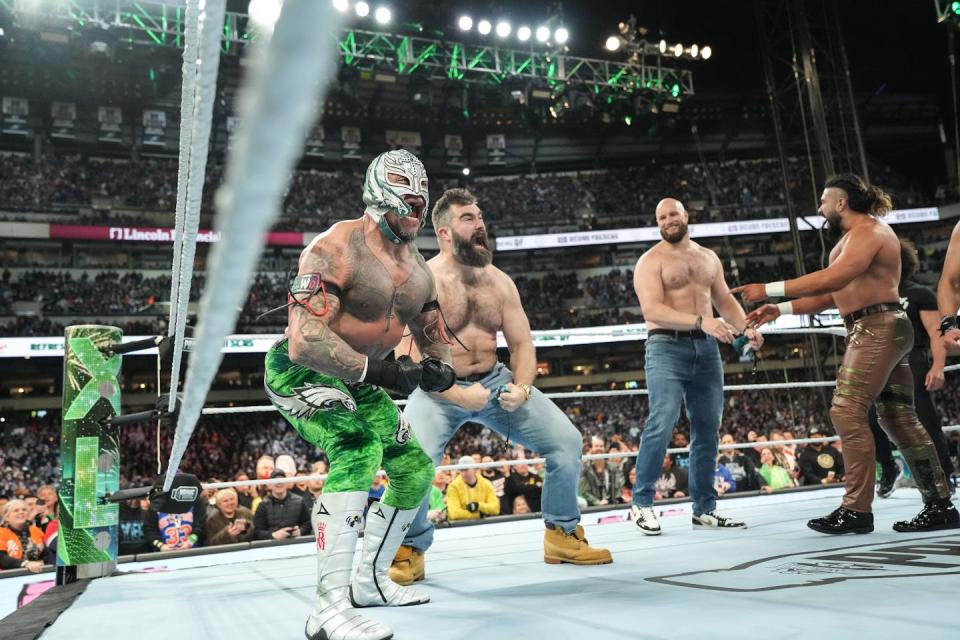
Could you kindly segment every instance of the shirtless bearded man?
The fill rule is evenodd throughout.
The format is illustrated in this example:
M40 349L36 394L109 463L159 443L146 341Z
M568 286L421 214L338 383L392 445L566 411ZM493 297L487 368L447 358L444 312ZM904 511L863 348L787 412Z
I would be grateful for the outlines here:
M433 465L383 386L406 394L419 387L427 391L442 391L454 384L450 350L442 338L433 277L413 243L427 211L427 177L422 163L407 151L391 151L376 157L367 170L363 197L366 207L364 217L338 223L316 238L300 255L299 273L289 291L289 323L283 339L271 348L266 357L265 389L272 402L305 440L325 451L330 463L323 494L316 502L312 516L318 556L318 582L314 611L308 620L305 634L312 640L378 640L393 636L389 628L361 617L353 606L402 606L427 602L427 595L389 581L388 567L433 479ZM354 553L371 482L381 463L391 481L383 498L369 507L359 568L352 573ZM424 357L419 363L405 357L389 363L383 360L399 342L406 324Z
M475 197L465 189L450 189L437 201L431 216L440 246L440 254L426 263L436 279L439 301L450 330L469 350L457 344L452 347L457 383L444 393L412 392L404 412L425 452L436 462L457 430L467 421L480 423L546 458L546 474L542 497L543 514L547 527L544 540L544 558L547 563L599 564L612 562L608 550L590 548L578 523L580 516L576 495L580 471L581 435L564 413L532 385L536 376L536 357L529 325L517 289L511 278L491 264L492 256L483 218ZM424 552L432 544L433 528L427 517L428 504L425 500L397 555L389 576L402 585L424 578ZM510 368L497 361L497 332L502 329L511 355ZM408 353L409 345L404 342L396 352Z
M867 186L858 176L847 174L828 179L822 194L820 211L830 227L845 234L831 252L828 268L788 281L746 285L738 289L746 302L758 302L770 297L800 298L780 305L766 304L748 315L751 326L758 326L785 314L807 315L837 306L847 329L846 350L838 374L829 416L842 440L846 493L841 507L827 516L809 521L808 526L818 532L834 534L871 532L874 526L871 508L874 495L875 447L868 421L868 411L875 401L880 425L898 447L910 467L924 501L924 509L913 520L894 523L894 530L912 532L960 527L960 516L950 500L950 491L932 441L919 422L913 406L914 381L907 357L913 347L914 333L909 318L899 303L900 245L895 232L879 218L893 208L889 196L875 186Z
M634 283L648 331L645 355L646 384L649 391L650 412L641 437L630 518L644 535L659 535L662 531L652 508L656 482L661 472L666 451L683 403L691 426L689 488L693 501L693 528L734 529L746 527L744 523L715 513L717 496L714 481L723 404L723 366L717 342L732 343L736 335L744 334L754 350L763 345L763 336L746 326L745 313L728 289L720 260L716 254L690 239L688 228L689 215L678 200L666 198L656 206L656 220L663 239L639 259L634 274ZM713 317L714 306L722 317Z

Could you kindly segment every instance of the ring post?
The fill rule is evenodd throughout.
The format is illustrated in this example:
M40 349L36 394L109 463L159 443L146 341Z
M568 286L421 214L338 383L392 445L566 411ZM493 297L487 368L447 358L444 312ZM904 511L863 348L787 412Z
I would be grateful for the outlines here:
M118 549L118 525L119 505L107 502L105 496L119 489L119 427L105 419L120 414L121 385L118 379L122 360L122 355L105 356L102 349L121 342L122 332L116 327L92 325L66 327L65 340L62 417L60 451L60 517L57 553L57 584L67 584L80 579L109 575L115 568Z

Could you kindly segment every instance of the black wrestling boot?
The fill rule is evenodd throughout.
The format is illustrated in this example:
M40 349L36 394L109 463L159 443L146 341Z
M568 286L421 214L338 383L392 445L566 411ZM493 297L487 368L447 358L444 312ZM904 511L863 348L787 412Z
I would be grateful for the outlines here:
M894 530L900 532L921 532L960 528L960 515L950 499L946 498L932 501L926 504L921 512L910 521L898 521L893 526Z
M838 534L855 533L860 534L869 533L874 531L873 514L853 511L840 507L827 516L808 521L807 526L816 531L827 534Z
M896 483L902 474L902 468L895 462L891 462L890 464L881 466L881 476L877 484L876 492L878 497L883 498L887 498L892 495L896 488Z

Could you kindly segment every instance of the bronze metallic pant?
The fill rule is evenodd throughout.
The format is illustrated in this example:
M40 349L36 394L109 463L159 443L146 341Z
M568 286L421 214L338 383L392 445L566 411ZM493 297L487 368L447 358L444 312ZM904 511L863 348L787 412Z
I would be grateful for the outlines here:
M845 354L839 371L830 414L834 426L842 441L846 491L842 506L854 511L870 512L874 494L875 472L875 456L874 441L868 421L869 408L875 401L880 425L901 451L911 470L925 502L949 496L948 485L930 437L918 420L913 405L913 377L906 357L912 349L914 338L913 328L905 312L891 311L866 316L848 328Z

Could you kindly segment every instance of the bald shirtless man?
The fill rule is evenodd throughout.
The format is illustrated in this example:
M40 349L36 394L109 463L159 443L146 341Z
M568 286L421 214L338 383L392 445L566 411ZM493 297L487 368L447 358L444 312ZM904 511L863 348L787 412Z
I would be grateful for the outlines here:
M937 291L938 308L942 319L940 329L942 343L948 353L960 355L960 296L960 223L958 223L952 233Z
M546 563L599 564L612 562L608 550L589 547L581 526L577 498L582 442L581 434L561 410L532 385L536 376L536 356L528 320L512 278L491 264L492 255L482 213L473 194L465 189L449 189L437 202L431 214L441 253L426 263L437 282L438 299L449 329L468 350L456 343L452 347L457 383L443 394L413 391L404 412L425 452L437 463L449 441L464 422L477 422L546 458L546 474L541 501L546 528L544 540L544 559ZM433 526L427 518L429 501L425 500L397 555L389 576L399 584L407 584L425 577L424 554L433 541ZM509 368L497 360L497 332L502 329L511 356ZM409 353L411 345L404 341L396 351L402 354Z
M440 392L454 385L451 353L442 335L433 276L413 243L427 212L428 180L422 163L408 151L398 150L377 155L366 171L363 198L366 208L362 217L337 223L310 243L301 254L298 276L289 288L289 319L284 338L267 351L265 385L269 399L307 442L325 451L330 463L323 493L313 507L312 522L317 546L318 578L314 608L304 630L309 640L385 640L393 635L389 628L360 616L354 607L419 605L430 600L425 593L391 582L387 574L392 559L431 484L435 468L384 387L406 394L417 388ZM382 499L369 507L359 565L353 572L356 545L371 482L381 463L392 481ZM400 340L406 325L424 357L418 363L407 357L384 361Z
M684 402L691 426L689 488L693 501L693 528L737 529L745 527L745 523L717 514L715 510L717 496L713 480L716 464L723 403L723 366L717 342L732 343L737 335L744 334L754 350L763 345L762 335L746 326L745 313L728 288L719 256L690 239L688 227L689 217L682 203L671 197L657 204L656 217L662 240L639 258L634 275L634 283L648 332L645 355L645 369L650 408L638 453L631 519L644 535L659 535L662 531L652 508L656 482L660 474L666 450ZM713 317L714 306L721 317Z
M914 334L910 320L900 304L898 289L901 269L900 244L894 231L880 218L892 209L890 197L876 186L867 186L857 175L845 174L827 180L821 198L820 213L834 230L845 234L831 252L829 267L795 279L764 284L750 284L736 289L746 302L758 302L770 298L800 298L791 302L764 305L750 313L747 319L754 328L785 314L809 315L837 305L847 330L846 350L839 371L829 416L842 441L846 492L841 506L830 514L807 522L810 528L827 534L866 533L874 530L872 507L875 473L875 447L868 420L868 411L875 401L881 427L898 446L912 472L924 501L924 508L913 520L894 523L893 530L906 532L927 531L960 527L960 515L952 504L948 484L929 435L922 427L913 408L913 379L907 356L913 348Z

